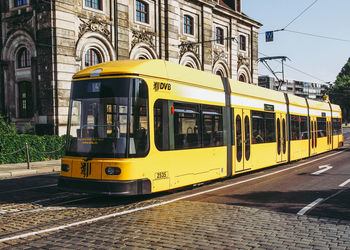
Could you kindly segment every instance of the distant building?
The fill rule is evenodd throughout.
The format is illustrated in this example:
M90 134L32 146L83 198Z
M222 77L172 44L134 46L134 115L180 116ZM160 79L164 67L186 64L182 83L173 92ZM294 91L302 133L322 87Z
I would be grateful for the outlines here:
M257 70L258 48L258 30L261 25L241 12L241 0L99 0L78 0L62 1L40 0L1 0L0 5L1 14L0 47L1 54L0 69L0 113L6 116L21 129L28 123L35 127L36 133L61 134L66 133L67 116L69 103L71 80L74 73L94 64L113 60L134 59L164 59L184 65L242 81L257 84L258 80Z
M275 78L268 76L259 76L258 79L258 85L265 88L274 89L275 85Z
M258 79L258 84L259 86L276 90L279 90L285 93L288 93L310 99L322 100L323 98L323 93L325 89L330 85L326 83L320 83L306 82L294 80L287 80L279 86L279 82L274 78L269 76L259 76Z

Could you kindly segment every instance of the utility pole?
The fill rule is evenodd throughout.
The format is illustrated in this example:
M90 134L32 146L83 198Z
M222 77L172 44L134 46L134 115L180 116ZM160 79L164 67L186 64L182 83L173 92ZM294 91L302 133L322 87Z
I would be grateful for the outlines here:
M288 57L284 56L275 56L271 57L263 57L258 59L259 62L263 63L266 68L273 74L278 81L279 83L278 89L279 91L282 85L285 81L284 74L284 61L287 59L291 60ZM281 60L281 66L282 68L280 72L276 72L272 69L268 63L269 60ZM281 74L282 75L282 79L280 79L277 75L277 74Z

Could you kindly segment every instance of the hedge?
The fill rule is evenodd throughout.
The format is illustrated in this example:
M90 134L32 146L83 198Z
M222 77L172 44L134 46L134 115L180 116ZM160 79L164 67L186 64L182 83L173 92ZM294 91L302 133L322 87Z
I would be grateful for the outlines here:
M26 162L25 143L28 143L30 159L31 162L39 161L43 161L53 159L59 159L64 155L65 147L66 136L43 136L23 134L11 134L7 135L0 135L0 164Z

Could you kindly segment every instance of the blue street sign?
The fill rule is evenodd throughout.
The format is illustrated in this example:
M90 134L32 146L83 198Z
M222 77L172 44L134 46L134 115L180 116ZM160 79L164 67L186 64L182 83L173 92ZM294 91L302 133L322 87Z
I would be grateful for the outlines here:
M273 38L273 34L274 36L273 31L267 31L265 34L266 42L272 42L274 37Z

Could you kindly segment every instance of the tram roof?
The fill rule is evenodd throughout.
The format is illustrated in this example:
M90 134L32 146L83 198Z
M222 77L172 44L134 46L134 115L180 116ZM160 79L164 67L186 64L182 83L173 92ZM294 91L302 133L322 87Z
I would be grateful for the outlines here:
M231 90L231 94L236 95L240 95L249 97L254 98L258 98L264 100L273 101L283 103L285 103L285 100L284 93L266 88L255 85L237 81L231 79L230 82Z
M191 84L224 91L224 88L220 76L210 73L198 70L167 61L158 59L151 60L123 60L107 62L90 67L76 73L72 79L89 78L96 69L103 69L99 72L99 76L127 75L133 75L135 74L143 76L154 77L171 81L182 82L186 84ZM237 81L230 79L231 93L241 95L280 102L285 102L284 94L281 92ZM312 100L308 100L310 107L323 110L329 110L329 105L325 102L321 102ZM288 94L291 104L304 106L305 104L304 98L303 98ZM332 105L332 109L336 110L340 110L339 105Z
M309 107L311 109L325 110L326 111L330 110L330 107L328 102L322 102L314 100L308 99Z
M174 63L162 60L157 59L153 60L127 60L113 61L100 64L87 68L77 73L73 77L73 79L90 77L91 73L98 69L103 69L99 74L101 76L106 76L136 74L142 76L157 77L155 78L166 79L172 81L182 82L195 85L199 85L205 87L212 88L224 91L224 88L221 80L219 76L206 72L187 67Z
M288 94L289 102L290 105L299 106L306 108L307 107L306 100L305 98L298 96L290 94Z

